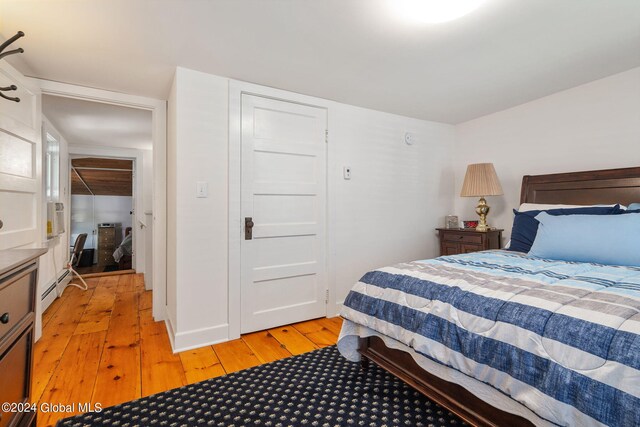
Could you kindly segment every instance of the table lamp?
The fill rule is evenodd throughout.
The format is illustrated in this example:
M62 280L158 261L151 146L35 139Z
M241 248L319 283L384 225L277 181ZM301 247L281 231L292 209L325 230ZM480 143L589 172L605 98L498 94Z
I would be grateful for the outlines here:
M493 165L492 163L481 163L477 164L468 164L460 196L465 197L480 197L478 205L474 211L481 217L475 231L485 232L490 229L486 221L486 217L490 211L490 207L486 204L485 196L491 196L504 194Z

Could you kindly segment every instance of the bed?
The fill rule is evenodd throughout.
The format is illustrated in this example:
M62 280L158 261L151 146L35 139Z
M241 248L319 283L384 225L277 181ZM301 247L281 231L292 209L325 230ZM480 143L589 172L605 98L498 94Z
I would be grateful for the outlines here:
M640 425L640 268L612 266L538 259L517 252L488 251L399 264L369 272L356 284L345 301L342 315L345 319L337 347L350 360L360 360L365 369L370 360L397 376L474 426ZM522 178L521 203L587 205L619 203L628 204L640 201L640 167L608 170L529 176Z

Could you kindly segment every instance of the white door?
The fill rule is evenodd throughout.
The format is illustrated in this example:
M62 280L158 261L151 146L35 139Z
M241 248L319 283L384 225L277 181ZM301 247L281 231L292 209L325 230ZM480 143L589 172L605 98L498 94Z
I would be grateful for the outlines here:
M326 109L242 94L242 211L243 232L241 248L241 332L245 333L299 321L325 316L327 283L325 270L326 232L326 145L327 114Z
M17 90L2 92L7 96L20 98L20 103L0 98L0 249L4 249L27 245L41 241L43 236L38 235L40 231L38 224L41 206L39 206L40 164L40 139L39 92L29 87L22 76L4 61L0 65L0 87L17 86Z

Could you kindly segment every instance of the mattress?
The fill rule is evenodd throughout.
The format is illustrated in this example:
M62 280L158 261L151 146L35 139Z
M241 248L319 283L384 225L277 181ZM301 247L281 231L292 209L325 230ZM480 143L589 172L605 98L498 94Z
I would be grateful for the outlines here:
M345 300L342 316L348 320L338 345L344 355L352 359L357 340L348 338L359 334L355 324L407 346L419 357L447 367L488 386L536 414L537 424L638 426L640 422L640 268L611 266L539 259L508 251L487 251L399 264L369 272L355 285Z

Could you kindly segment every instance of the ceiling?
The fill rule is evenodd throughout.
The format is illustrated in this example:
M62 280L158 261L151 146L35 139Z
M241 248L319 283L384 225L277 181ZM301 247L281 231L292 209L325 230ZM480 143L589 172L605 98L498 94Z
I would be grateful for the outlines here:
M152 115L151 111L63 97L47 95L43 95L42 100L43 113L71 145L96 146L141 149L152 149Z
M71 183L71 195L87 195L128 196L132 196L132 178L133 162L130 160L110 159L104 158L78 158L72 160Z
M390 4L400 0L328 0L306 1L284 0L93 0L0 0L0 30L4 39L22 29L27 35L15 45L25 47L25 53L8 59L23 72L35 77L166 99L176 65L205 72L407 116L456 124L590 81L640 66L640 0L489 0L472 13L460 19L443 24L419 24L402 19L391 11Z

